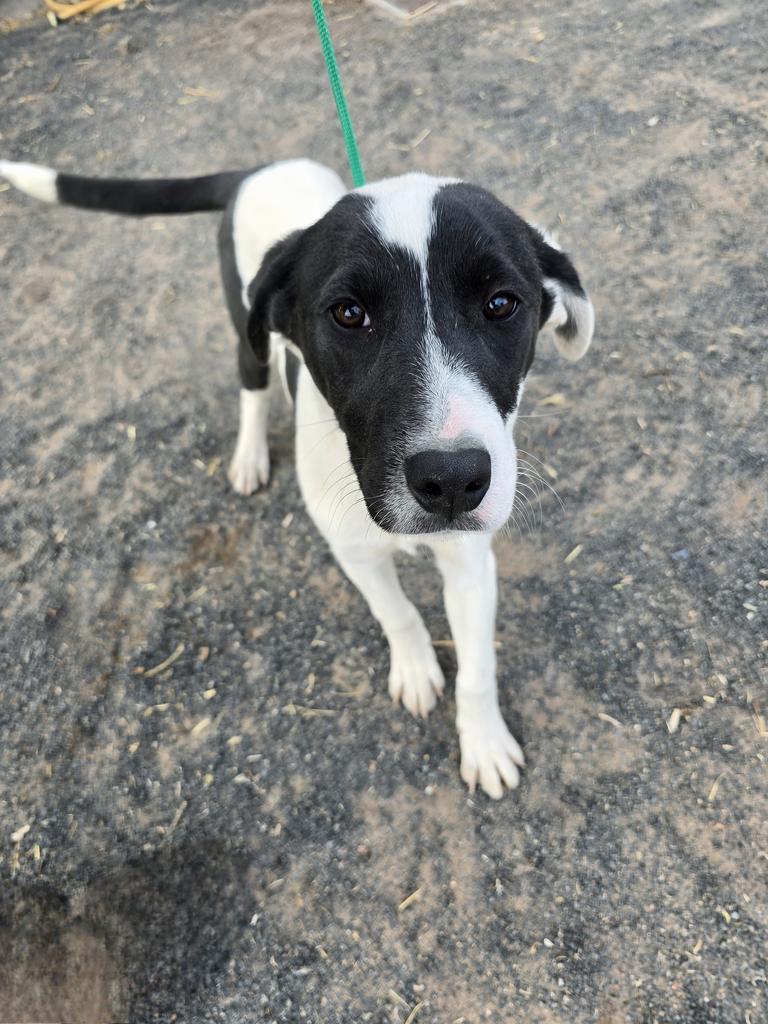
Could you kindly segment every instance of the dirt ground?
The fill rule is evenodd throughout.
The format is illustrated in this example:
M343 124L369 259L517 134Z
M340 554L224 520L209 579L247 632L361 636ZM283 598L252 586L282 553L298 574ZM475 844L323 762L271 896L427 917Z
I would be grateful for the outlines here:
M234 346L217 277L213 216L132 221L42 206L10 190L0 196L0 618L0 1021L262 1022L469 1024L758 1024L768 1021L768 685L768 446L765 425L768 197L765 88L768 9L750 1L441 2L402 25L353 0L338 0L328 8L369 178L418 169L466 177L495 190L526 217L557 229L595 300L598 328L589 357L572 366L541 344L518 433L565 507L543 486L528 529L499 541L501 704L529 759L520 788L496 804L460 785L452 690L424 725L388 703L386 648L360 597L343 578L304 512L293 475L291 417L279 408L272 427L274 478L265 495L236 497L224 477L236 430ZM95 174L195 173L303 155L346 166L307 2L152 2L53 29L41 18L0 36L0 154ZM449 637L436 578L425 561L409 561L403 573L437 640ZM451 678L452 648L441 643L438 657Z

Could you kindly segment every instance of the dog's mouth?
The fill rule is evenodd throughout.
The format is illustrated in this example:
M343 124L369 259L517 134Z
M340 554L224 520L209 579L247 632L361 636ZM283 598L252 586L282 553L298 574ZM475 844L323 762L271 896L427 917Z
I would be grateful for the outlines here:
M492 460L488 451L480 447L466 447L452 450L428 449L412 454L390 475L384 488L367 488L361 478L361 487L369 513L376 524L387 533L411 535L453 534L471 532L494 532L504 523L511 513L514 496L514 480L511 489L497 481L494 487Z
M368 511L374 521L381 529L390 534L411 536L420 535L436 535L486 531L487 527L476 514L468 513L450 517L427 513L416 508L403 508L393 511L392 504L386 501L367 501Z

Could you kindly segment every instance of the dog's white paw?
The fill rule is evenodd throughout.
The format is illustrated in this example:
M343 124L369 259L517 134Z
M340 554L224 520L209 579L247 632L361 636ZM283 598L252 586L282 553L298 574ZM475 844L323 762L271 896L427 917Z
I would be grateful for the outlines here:
M400 701L413 716L426 718L444 689L444 679L429 636L420 619L415 625L397 633L395 643L390 639L390 654L389 693L395 703Z
M472 708L469 712L459 710L457 717L461 754L460 776L473 792L478 784L492 799L500 799L506 787L510 789L516 788L519 782L519 770L525 763L523 752L505 724L494 698L492 703L482 709Z
M237 493L247 496L252 494L260 488L268 483L270 470L269 448L265 443L261 445L238 446L231 461L228 472L228 477L233 488Z

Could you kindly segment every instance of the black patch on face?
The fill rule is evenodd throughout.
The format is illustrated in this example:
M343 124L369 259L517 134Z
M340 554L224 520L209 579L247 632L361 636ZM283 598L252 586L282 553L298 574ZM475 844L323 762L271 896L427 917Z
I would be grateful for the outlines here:
M309 239L309 252L315 255L301 280L302 293L308 297L301 346L309 371L336 414L347 439L351 460L372 517L382 526L391 527L385 507L391 480L402 479L408 436L422 423L423 407L420 380L421 355L427 319L420 282L421 272L412 256L404 250L384 246L370 225L368 197L348 196L328 216L328 224ZM326 311L340 299L354 299L369 314L370 326L357 329L341 328ZM336 254L331 275L319 270L320 258L329 251Z
M507 416L516 408L521 380L525 377L532 362L540 323L541 277L536 251L528 224L483 189L464 183L446 186L437 193L434 204L435 224L429 248L428 272L433 316L437 335L447 354L468 369L495 403L502 418ZM483 311L490 298L499 293L514 295L520 304L509 320L498 322L488 320Z
M419 363L426 323L426 310L420 286L420 270L409 253L385 247L371 225L368 196L350 195L343 198L325 217L295 240L292 236L269 253L253 287L254 306L249 331L257 347L267 329L278 330L298 344L314 381L334 411L347 438L351 458L371 515L386 526L385 501L393 473L401 476L407 435L422 422ZM368 312L370 327L350 329L339 326L328 311L344 300L354 300ZM282 264L291 263L290 278L275 293L269 291L270 279L283 279Z

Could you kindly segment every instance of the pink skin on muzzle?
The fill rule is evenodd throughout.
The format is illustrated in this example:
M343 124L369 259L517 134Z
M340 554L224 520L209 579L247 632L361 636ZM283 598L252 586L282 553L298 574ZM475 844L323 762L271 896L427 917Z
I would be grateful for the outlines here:
M453 440L466 430L472 420L472 410L471 403L459 396L451 396L448 401L448 413L438 436L442 440Z
M439 439L443 441L450 441L454 440L464 433L470 434L477 430L478 422L478 412L471 401L459 395L451 395L448 400L448 412L438 435ZM490 493L475 511L477 517L483 525L489 525L494 521L496 513L492 501L488 500Z

